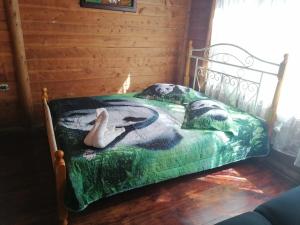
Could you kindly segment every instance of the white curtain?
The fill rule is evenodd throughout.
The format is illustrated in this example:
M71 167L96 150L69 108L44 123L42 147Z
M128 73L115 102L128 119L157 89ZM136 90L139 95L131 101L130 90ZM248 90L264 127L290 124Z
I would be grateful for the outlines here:
M278 119L272 140L273 148L286 154L296 157L295 165L300 166L300 102L298 98L300 95L300 68L296 67L300 64L300 0L217 0L216 9L213 22L212 39L212 44L224 42L236 44L248 50L254 55L272 62L281 62L285 53L289 53L289 60L286 73L286 78L278 109ZM264 92L268 92L268 88L266 87Z

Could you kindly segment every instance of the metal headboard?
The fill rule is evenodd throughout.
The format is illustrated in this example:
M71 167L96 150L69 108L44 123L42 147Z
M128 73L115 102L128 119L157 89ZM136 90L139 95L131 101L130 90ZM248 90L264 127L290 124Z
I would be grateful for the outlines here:
M186 62L186 70L184 80L184 84L205 92L209 95L212 82L214 82L214 88L219 88L219 90L213 92L219 97L222 96L230 99L234 94L236 97L232 102L226 102L238 108L241 100L249 103L251 100L251 108L258 108L258 101L262 86L262 81L267 77L271 77L275 82L274 95L270 110L270 114L267 119L269 123L270 127L272 127L276 118L276 112L284 76L285 69L288 59L288 55L284 54L284 60L280 63L269 62L253 55L246 50L234 44L225 43L215 44L205 48L197 49L193 49L192 42L190 40L188 48ZM224 86L231 88L232 92L226 94L222 93ZM245 92L248 92L248 99L245 99ZM193 74L189 74L191 70ZM190 77L192 77L191 83L190 81Z
M245 103L252 108L257 108L263 80L267 77L272 77L275 82L274 92L276 93L273 100L273 108L275 103L277 109L277 104L279 96L278 90L281 89L281 84L276 86L276 76L281 81L287 61L287 55L285 55L285 60L281 63L270 62L257 57L237 45L226 43L215 44L205 48L195 49L192 46L192 42L190 42L188 52L186 68L185 84L189 87L190 68L193 72L191 75L192 79L191 86L195 89L205 91L209 96L212 92L212 87L213 89L214 97L226 103L239 108L240 104Z

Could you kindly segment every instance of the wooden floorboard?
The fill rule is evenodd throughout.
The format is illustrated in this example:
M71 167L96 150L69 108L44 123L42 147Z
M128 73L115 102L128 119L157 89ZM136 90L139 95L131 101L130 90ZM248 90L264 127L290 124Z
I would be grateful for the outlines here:
M253 209L261 203L296 185L290 180L277 173L263 161L250 160L246 162L236 164L212 171L190 175L124 193L102 200L90 205L87 209L79 213L70 213L70 225L98 225L102 224L147 225L210 225L227 218ZM54 181L46 140L43 131L32 133L24 133L4 135L0 136L1 145L0 158L0 225L54 225L56 221L56 201Z

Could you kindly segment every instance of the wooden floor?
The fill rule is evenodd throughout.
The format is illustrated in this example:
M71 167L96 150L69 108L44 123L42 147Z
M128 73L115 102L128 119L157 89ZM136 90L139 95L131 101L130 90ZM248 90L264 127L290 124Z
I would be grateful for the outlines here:
M276 173L263 162L249 161L206 173L195 174L128 192L94 203L82 213L71 213L70 218L70 225L119 224L154 225L175 225L179 224L190 225L209 225L240 213L254 209L257 205L296 185L292 182ZM56 208L54 182L46 140L42 134L1 135L0 168L0 225L27 225L31 224L44 225L55 225L56 219Z

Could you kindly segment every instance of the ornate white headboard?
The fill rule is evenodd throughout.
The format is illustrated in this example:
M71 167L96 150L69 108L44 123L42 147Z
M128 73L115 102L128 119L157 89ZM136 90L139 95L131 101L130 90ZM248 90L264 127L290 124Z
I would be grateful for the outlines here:
M271 99L271 117L266 119L270 121L275 119L274 115L276 111L283 78L288 55L284 55L284 60L280 63L269 62L253 55L246 50L234 44L225 43L215 44L205 48L199 49L194 49L190 40L187 56L186 65L185 85L200 90L213 97L233 106L240 108L253 114L261 107L260 96L262 92L267 87L262 84L268 82L268 87L272 86L269 82L273 82L273 89ZM192 78L190 83L190 77Z

